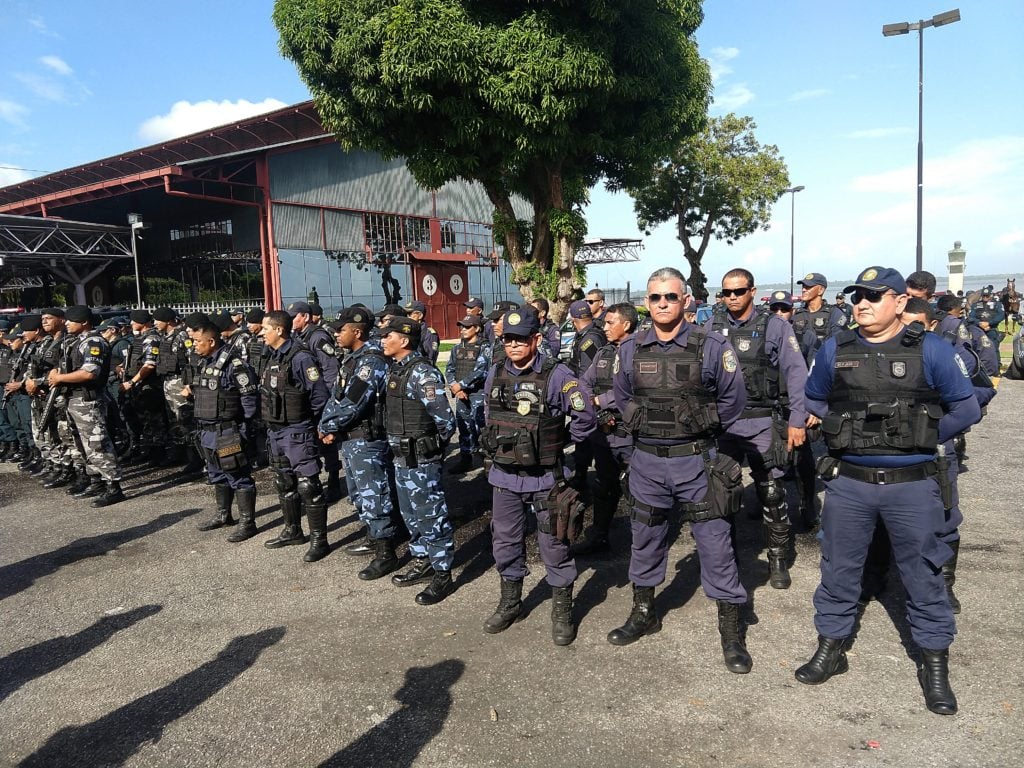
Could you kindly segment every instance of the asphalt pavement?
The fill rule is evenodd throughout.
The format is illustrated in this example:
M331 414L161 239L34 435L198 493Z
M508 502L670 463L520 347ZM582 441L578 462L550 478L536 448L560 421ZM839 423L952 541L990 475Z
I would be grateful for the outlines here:
M750 675L732 675L722 665L714 604L703 596L693 542L685 528L671 550L668 580L657 592L665 629L626 648L612 647L604 637L630 613L627 520L616 518L613 557L581 560L577 594L578 640L566 649L553 646L550 636L550 593L532 545L526 618L498 636L480 630L499 598L489 539L489 492L480 472L445 479L457 532L456 593L437 607L417 606L413 589L395 589L388 579L364 583L355 574L366 563L336 549L360 537L360 528L345 499L331 508L329 537L336 551L318 564L302 563L303 547L265 549L281 520L269 472L259 473L258 538L229 545L224 530L202 533L195 528L213 509L211 488L182 481L169 471L128 471L128 502L101 511L38 484L6 463L0 472L0 765L49 766L539 766L1019 766L1024 743L1022 648L1024 548L1024 468L1020 448L1024 383L1004 380L984 422L971 432L960 492L965 519L956 592L964 605L951 655L951 676L961 712L949 718L926 711L910 652L899 580L863 613L848 672L817 688L799 685L792 673L816 648L811 596L818 581L819 548L812 534L799 533L791 590L772 590L757 523L739 519L741 577L754 597L747 642L755 665Z

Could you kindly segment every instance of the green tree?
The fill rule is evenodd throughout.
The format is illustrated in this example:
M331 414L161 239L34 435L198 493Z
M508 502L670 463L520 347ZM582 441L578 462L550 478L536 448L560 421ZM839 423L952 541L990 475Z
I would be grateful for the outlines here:
M495 233L503 239L513 278L527 299L543 294L553 301L553 316L561 316L576 281L575 248L586 232L582 212L587 190L601 178L617 189L640 179L650 166L703 123L711 78L691 36L703 19L700 0L276 0L274 14L283 54L293 60L313 95L321 118L344 147L361 146L391 157L403 156L416 181L433 189L458 178L481 182L495 208ZM511 202L519 194L532 204L532 222L518 222Z
M690 270L688 283L694 296L701 300L707 300L706 277L700 266L712 236L731 245L739 238L769 227L772 207L789 185L788 169L776 146L759 144L754 134L756 124L752 118L731 115L709 119L703 131L681 142L671 155L654 166L646 182L628 189L634 200L639 226L649 232L654 226L674 219Z

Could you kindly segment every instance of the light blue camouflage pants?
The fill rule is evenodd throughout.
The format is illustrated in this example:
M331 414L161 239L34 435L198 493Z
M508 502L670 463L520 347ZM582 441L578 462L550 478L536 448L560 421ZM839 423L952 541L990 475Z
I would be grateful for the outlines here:
M392 504L389 480L389 469L393 460L387 441L368 441L360 439L353 439L341 443L341 453L344 459L346 478L349 488L349 497L361 520L367 527L371 539L392 539L395 535L395 527L392 517Z
M476 452L480 444L480 435L484 425L484 396L482 392L470 396L468 401L456 398L456 413L459 441L459 452L468 454Z
M410 533L409 549L413 556L419 558L429 557L434 570L451 571L454 556L454 544L453 529L449 521L446 503L441 481L441 461L422 462L415 468L406 467L401 459L395 458L395 473L400 512Z

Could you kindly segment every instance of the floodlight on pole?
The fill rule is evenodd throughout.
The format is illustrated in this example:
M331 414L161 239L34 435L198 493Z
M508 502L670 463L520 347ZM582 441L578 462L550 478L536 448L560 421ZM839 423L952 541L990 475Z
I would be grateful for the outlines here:
M795 286L794 279L795 251L795 194L804 190L805 186L801 185L784 189L782 194L791 193L791 232L790 287L790 294L792 295Z
M925 28L944 26L961 20L959 8L935 15L930 19L923 19L916 22L902 22L883 25L882 34L887 37L907 34L911 31L919 31L919 96L918 103L919 121L917 159L917 226L916 249L916 270L920 272L923 268L923 100L923 32Z
M137 308L141 308L142 304L141 295L141 287L136 238L137 231L145 227L141 214L129 213L127 217L131 232L131 247L134 265L137 295Z

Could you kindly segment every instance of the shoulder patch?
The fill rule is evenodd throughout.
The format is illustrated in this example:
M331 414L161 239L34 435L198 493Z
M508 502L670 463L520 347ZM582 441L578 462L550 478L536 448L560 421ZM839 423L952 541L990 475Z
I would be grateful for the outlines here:
M723 366L727 373L734 373L737 368L737 359L735 354L732 350L728 349L723 352L722 359Z
M99 356L101 352L100 347L96 346L89 347L89 354L93 356Z
M964 340L968 340L972 337L969 331L962 322L958 327L958 336Z
M155 356L159 356L159 346L157 345L153 345L150 349L150 353Z
M356 374L358 378L365 381L369 381L372 375L372 371L369 365L364 365L358 369Z
M581 350L585 350L588 349L594 345L593 340L588 339L581 344Z
M237 375L237 382L241 388L247 387L250 383L250 379L247 373L242 372Z
M336 353L335 347L332 344L328 342L324 342L320 348L324 353L334 357Z
M970 378L968 371L964 362L957 352L954 356L957 364L962 373L965 378Z
M789 334L788 338L791 348L796 352L800 353L800 348L795 336Z
M563 386L561 390L563 394L567 394L571 390L578 387L579 385L577 380L570 380Z
M306 369L306 375L309 380L314 382L320 379L320 373L319 369L315 366L311 366Z
M424 399L428 401L432 402L436 399L437 393L437 389L434 383L431 382L424 385Z
M992 342L987 334L982 336L980 340L981 346L985 348L989 348L993 346Z
M570 404L573 410L582 411L585 409L585 402L582 393L577 390L570 395Z

